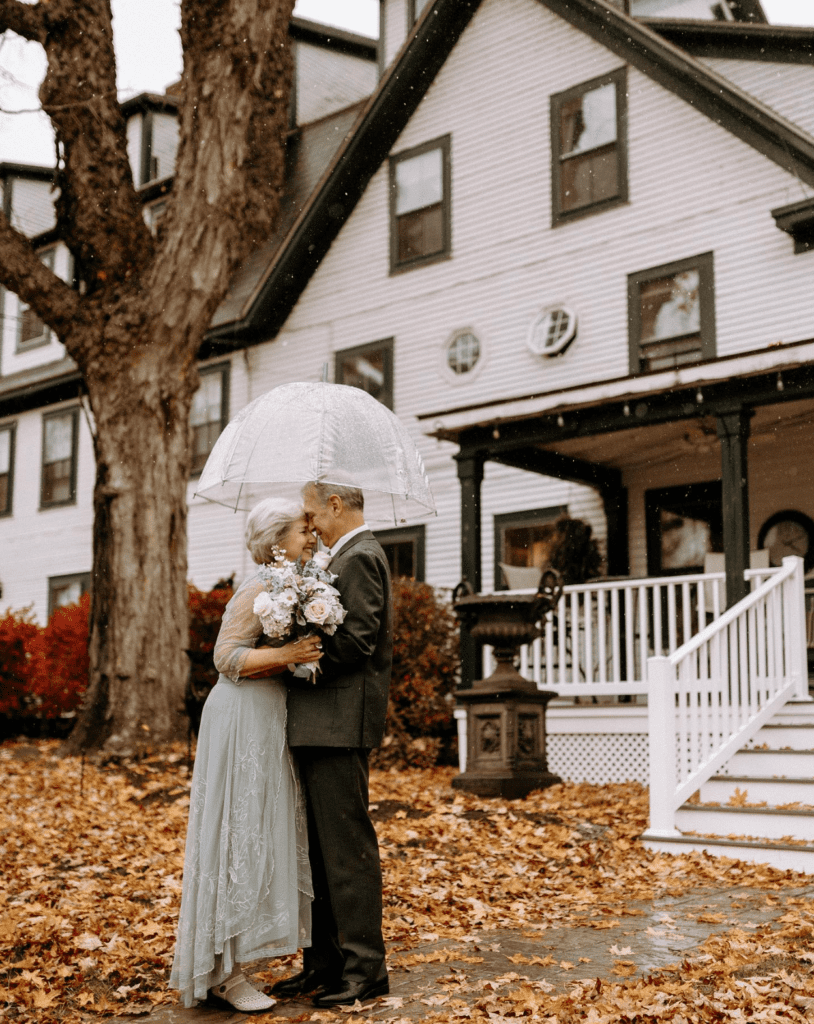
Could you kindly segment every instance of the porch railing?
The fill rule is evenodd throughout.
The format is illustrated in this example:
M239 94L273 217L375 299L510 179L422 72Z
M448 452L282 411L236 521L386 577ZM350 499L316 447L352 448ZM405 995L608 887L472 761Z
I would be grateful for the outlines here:
M519 671L543 688L556 690L561 697L583 697L645 694L649 692L648 659L653 656L669 655L721 616L725 605L725 576L724 572L655 578L617 580L566 586L555 612L548 616L543 636L521 649ZM746 570L745 576L753 589L782 570L775 568ZM488 677L494 667L491 649L484 647L483 674Z
M741 601L668 656L658 655L648 659L649 696L648 701L650 760L650 825L645 839L676 835L675 813L679 806L718 770L743 744L748 742L788 699L808 697L805 634L803 560L788 556L780 569Z

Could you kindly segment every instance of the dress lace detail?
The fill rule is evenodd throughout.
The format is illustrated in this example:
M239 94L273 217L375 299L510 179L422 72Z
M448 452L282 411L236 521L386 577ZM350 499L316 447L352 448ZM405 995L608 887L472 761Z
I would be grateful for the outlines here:
M277 678L239 679L247 651L253 649L262 629L251 607L263 583L254 575L244 582L227 606L215 650L215 663L221 674L206 702L200 726L191 791L181 907L170 987L179 989L187 1007L230 974L235 964L288 954L310 944L310 911L312 895L304 806L296 766L286 743L286 688Z

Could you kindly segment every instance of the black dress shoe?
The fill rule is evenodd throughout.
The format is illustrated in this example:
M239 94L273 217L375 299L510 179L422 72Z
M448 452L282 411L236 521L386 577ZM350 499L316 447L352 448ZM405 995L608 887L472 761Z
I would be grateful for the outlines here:
M290 977L277 982L272 987L272 995L283 998L290 998L306 994L320 994L335 989L338 983L336 975L321 970L304 970Z
M346 1005L353 1005L356 1001L363 1002L389 993L389 980L386 978L374 981L343 983L339 990L329 991L316 995L313 1001L314 1005L321 1008L329 1008Z

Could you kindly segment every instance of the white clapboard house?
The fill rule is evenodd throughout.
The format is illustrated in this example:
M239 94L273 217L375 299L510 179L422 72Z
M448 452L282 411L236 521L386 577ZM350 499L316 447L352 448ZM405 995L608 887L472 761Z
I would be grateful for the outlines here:
M395 571L450 588L464 576L479 590L528 587L544 557L538 531L563 511L590 522L605 551L607 578L568 589L539 642L522 655L522 669L564 699L549 708L549 767L567 779L650 781L652 798L650 842L675 850L694 846L814 868L814 718L807 710L805 574L814 567L814 486L808 464L814 428L814 29L768 26L758 0L434 0L383 0L379 53L358 37L294 23L298 67L285 213L277 233L237 274L201 351L202 384L193 419L194 460L198 468L226 420L256 395L287 381L331 379L364 387L402 416L422 450L438 506L438 517L380 533ZM92 454L76 371L36 319L6 294L0 384L0 569L4 607L33 603L39 615L90 585ZM248 569L240 516L196 499L190 480L189 576L200 588ZM171 184L172 96L132 100L131 145L148 215L157 218ZM48 172L4 165L5 210L33 235L59 273L70 274L68 254L48 232ZM466 673L482 674L467 644ZM685 803L700 788L702 804Z

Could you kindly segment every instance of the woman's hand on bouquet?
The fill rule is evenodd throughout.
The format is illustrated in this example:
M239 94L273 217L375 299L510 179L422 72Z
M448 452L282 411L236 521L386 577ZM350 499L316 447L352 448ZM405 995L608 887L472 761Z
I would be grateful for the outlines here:
M278 649L278 654L284 657L287 663L310 664L318 662L323 657L321 638L315 635L298 639Z

